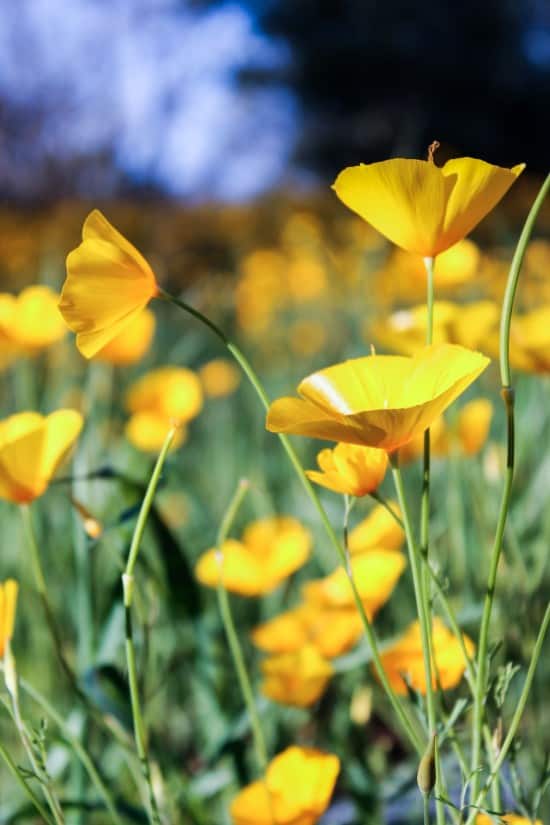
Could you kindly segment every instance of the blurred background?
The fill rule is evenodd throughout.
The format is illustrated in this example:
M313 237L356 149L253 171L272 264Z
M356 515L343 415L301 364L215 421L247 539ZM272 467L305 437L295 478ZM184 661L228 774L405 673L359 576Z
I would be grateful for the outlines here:
M305 189L330 183L342 166L398 155L424 157L428 145L436 138L444 144L443 154L473 155L507 167L524 160L531 171L544 171L547 155L550 85L550 7L546 0L495 0L424 4L407 0L251 0L240 2L193 0L24 0L2 4L0 15L0 195L4 201L31 204L65 197L108 198L119 196L174 198L185 202L242 201L284 186Z

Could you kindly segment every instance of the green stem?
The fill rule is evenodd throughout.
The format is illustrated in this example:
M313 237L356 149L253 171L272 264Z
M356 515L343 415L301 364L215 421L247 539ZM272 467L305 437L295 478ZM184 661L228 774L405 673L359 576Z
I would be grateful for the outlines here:
M492 551L489 575L479 636L477 677L472 726L472 754L471 767L473 774L471 789L471 798L476 799L479 791L480 777L479 770L481 757L482 733L484 718L484 702L486 690L488 638L497 573L502 547L505 525L510 502L514 468L515 446L514 405L514 391L511 385L511 375L509 357L510 335L511 322L515 295L525 252L539 211L550 188L550 175L548 175L541 188L531 208L524 225L512 260L503 301L500 328L500 369L502 389L501 394L505 405L507 421L507 465L499 515Z
M62 717L44 696L31 685L23 679L18 679L18 684L23 691L52 719L69 743L88 774L92 783L103 800L112 820L115 825L122 825L122 821L118 813L110 791L103 781L94 764L82 745L78 737L73 734L70 728Z
M468 825L474 822L477 810L498 774L507 756L517 732L525 709L545 638L550 624L550 603L546 609L537 637L523 687L506 736L483 787L477 796L473 797L475 806L468 820Z
M416 732L402 703L395 693L383 668L376 638L371 624L367 616L353 577L349 579L355 604L359 612L367 640L372 652L375 670L390 703L411 743L420 755L424 752L425 747ZM160 289L158 297L170 302L192 315L207 326L222 342L241 367L257 394L265 410L270 406L270 400L257 375L244 355L213 322L183 301ZM278 437L304 489L318 513L326 533L342 564L346 563L345 552L331 524L327 514L316 492L310 482L290 441L286 435L280 433Z
M3 759L8 769L17 783L19 784L34 806L44 821L48 825L52 825L53 821L32 789L6 750L0 742L0 755Z
M143 776L147 785L149 800L149 814L152 825L160 825L161 819L153 787L148 752L146 731L141 708L133 635L132 610L134 583L133 573L147 520L154 498L164 464L177 428L172 426L168 432L149 481L141 506L132 539L126 567L122 577L124 600L126 637L125 644L128 675L136 749L140 762Z
M426 701L429 730L429 735L433 736L436 731L436 721L435 706L432 676L432 665L430 651L428 624L429 619L422 593L422 578L421 555L413 534L411 520L398 461L398 452L390 455L392 467L392 474L404 525L413 580L416 604L420 627L426 685Z
M264 774L268 763L267 749L252 688L238 636L231 611L228 594L223 582L223 546L242 502L249 488L247 480L241 480L222 520L216 541L216 553L220 573L218 582L217 593L220 613L241 690L250 719L258 765L261 774Z
M429 801L429 795L423 793L423 815L424 825L430 825Z

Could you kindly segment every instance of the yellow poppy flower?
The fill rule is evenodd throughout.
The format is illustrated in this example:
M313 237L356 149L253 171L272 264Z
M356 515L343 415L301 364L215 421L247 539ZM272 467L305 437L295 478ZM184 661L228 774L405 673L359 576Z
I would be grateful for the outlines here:
M58 307L59 296L45 285L35 285L25 289L17 296L6 293L1 296L0 319L0 338L10 343L14 354L34 355L63 338L66 333L66 328Z
M27 503L40 496L44 493L51 479L79 434L83 423L82 416L76 410L59 410L47 416L32 412L20 413L0 421L0 497L20 504Z
M352 557L351 564L352 575L358 592L367 612L371 618L376 612L389 598L398 580L406 566L406 560L403 554L397 551L381 549L372 549L367 553ZM355 604L352 589L346 572L342 566L324 578L313 580L304 585L303 594L306 601L328 607L351 607Z
M333 491L358 497L364 496L374 491L383 480L386 472L388 461L386 452L377 448L365 447L342 443L331 449L327 448L319 452L317 456L317 461L321 471L307 471L306 474L310 480Z
M256 646L268 653L277 654L297 652L307 644L314 646L322 657L329 659L339 656L354 646L363 633L361 617L355 607L335 608L313 603L304 602L255 628L252 634L252 640Z
M381 448L390 452L397 449L423 431L473 382L489 363L489 359L482 355L453 345L428 346L412 357L374 355L348 361L313 374L301 382L297 390L303 398L282 398L272 403L267 416L267 430Z
M83 222L82 243L67 256L67 276L62 292L59 308L69 328L75 332L77 348L89 359L120 333L145 307L151 298L158 294L158 287L152 269L137 249L113 227L100 211L94 209Z
M392 550L400 549L405 539L404 530L383 505L377 504L369 515L350 531L348 542L351 555L357 555L381 548ZM390 500L387 504L397 516L401 519L401 512L397 502Z
M495 825L495 822L500 821L506 823L506 825L542 825L542 821L538 819L534 821L525 817L514 814L505 814L494 819L490 816L486 814L478 814L475 821L476 825Z
M261 690L264 695L278 703L303 708L314 704L324 692L329 681L335 672L329 662L324 659L313 645L307 645L293 652L270 656L261 663L261 667L264 678L261 685Z
M215 548L206 551L198 560L195 571L200 582L211 587L218 587L221 566L224 587L230 591L246 596L259 596L270 592L306 562L309 557L312 543L311 534L294 517L280 516L258 520L246 528L240 541L228 539L222 547L222 561L220 566Z
M420 627L418 621L414 621L407 629L401 638L383 652L381 656L383 667L392 687L398 694L407 695L407 685L405 678L419 693L426 694L426 685ZM439 618L435 617L432 624L433 649L437 675L442 689L450 689L458 685L466 668L466 664L459 641L447 628ZM463 638L466 650L471 658L475 648L473 643L464 633ZM433 677L434 689L437 684L435 671Z
M225 359L219 358L211 361L203 365L198 371L198 373L205 395L210 398L218 398L225 397L232 394L239 386L241 379L241 374L234 364Z
M122 331L109 341L94 357L97 360L119 366L126 366L134 364L141 360L149 349L155 332L155 316L151 310L145 309L134 317Z
M126 436L134 446L141 450L157 452L161 447L168 431L174 423L185 424L198 415L203 406L203 395L200 380L191 370L184 368L163 367L151 371L136 381L130 388L126 396L126 406L131 415L125 429ZM172 447L176 448L184 441L186 434L185 427L178 429Z
M339 758L313 749L291 746L277 756L271 761L263 778L245 787L231 803L231 815L234 825L315 825L328 806L340 768Z
M4 655L6 645L11 639L13 635L18 588L18 584L15 580L9 579L0 584L0 658Z
M524 163L508 169L492 165L480 160L465 157L450 160L441 168L431 161L398 158L368 165L363 164L345 169L338 176L333 187L339 199L397 246L425 257L433 257L449 248L466 236L501 199L524 169Z

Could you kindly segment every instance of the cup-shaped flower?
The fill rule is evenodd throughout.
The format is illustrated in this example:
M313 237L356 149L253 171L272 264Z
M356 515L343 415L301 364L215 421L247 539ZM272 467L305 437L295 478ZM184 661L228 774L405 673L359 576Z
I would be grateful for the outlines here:
M0 658L4 655L6 645L12 638L15 620L15 614L18 589L18 585L15 580L9 579L0 584Z
M97 360L117 366L128 366L139 362L149 350L155 331L155 315L150 309L146 309L138 313L121 332L109 341L94 357Z
M332 449L326 448L319 452L317 456L317 461L321 471L307 471L306 474L310 480L333 491L357 497L361 497L374 491L384 479L388 462L387 453L381 449L342 443Z
M423 431L473 382L489 363L489 359L479 353L454 345L444 344L427 347L411 357L373 355L347 361L312 374L301 382L298 388L299 398L283 398L276 401L269 408L266 425L268 430L381 448L389 452L394 451Z
M349 550L352 555L357 555L381 548L393 550L400 549L405 539L405 531L384 505L378 504L373 509L370 514L351 530L349 536ZM387 504L400 520L401 512L397 502L388 500Z
M362 620L355 606L351 607L336 608L312 602L303 602L296 607L276 616L254 629L252 639L255 645L267 653L276 654L296 652L306 645L313 645L324 659L330 659L341 655L354 646L363 633Z
M162 367L151 371L140 378L131 386L126 396L126 406L131 415L126 427L126 435L133 445L146 452L155 452L160 449L168 431L174 423L184 425L200 413L203 403L203 396L201 384L195 373L187 368ZM185 428L180 426L173 443L174 448L181 444L185 436Z
M195 570L197 577L201 583L211 587L217 587L221 576L225 589L246 596L259 596L270 592L306 562L310 554L312 542L311 535L296 519L286 516L279 516L258 520L247 527L242 536L242 540L228 539L220 549L220 553L214 548L207 551L199 558Z
M263 778L245 787L231 803L231 814L234 825L315 825L328 806L340 768L339 757L312 749L291 746L273 759L270 763Z
M263 660L261 667L263 675L261 690L264 695L278 703L298 707L308 707L315 703L325 691L326 687L334 672L333 667L321 655L315 646L308 644L295 651L271 656Z
M77 347L85 357L90 358L121 332L145 307L159 291L152 269L139 251L110 224L100 211L94 209L85 220L82 232L82 243L67 256L67 276L62 292L59 308L69 328L75 332Z
M407 695L407 683L422 694L426 694L426 683L422 649L421 633L419 624L416 620L410 625L402 636L391 646L385 650L381 657L383 667L390 682L397 694ZM436 667L433 676L433 687L440 685L442 689L451 689L458 685L467 666L459 640L450 631L439 618L435 617L432 624L433 653ZM463 638L464 645L469 657L473 655L475 648L473 643L464 633Z
M83 423L82 416L75 410L63 409L46 416L33 412L24 412L0 421L0 497L20 504L28 503L44 493L50 481L79 434Z
M440 168L432 161L399 158L347 168L340 173L333 186L339 199L398 247L425 257L434 257L452 246L471 232L502 198L524 169L524 163L509 169L495 166L480 160L466 157L450 160Z

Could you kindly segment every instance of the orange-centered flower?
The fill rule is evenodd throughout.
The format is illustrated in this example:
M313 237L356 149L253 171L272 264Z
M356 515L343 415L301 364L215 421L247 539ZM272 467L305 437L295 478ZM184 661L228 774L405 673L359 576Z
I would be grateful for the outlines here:
M0 584L0 658L4 655L6 645L11 639L13 634L18 587L17 581L9 579Z
M341 201L399 247L426 257L433 257L444 251L466 236L498 203L526 167L523 163L508 169L495 166L480 160L465 157L451 160L438 168L433 161L397 158L367 165L363 164L345 169L338 176L333 187Z
M28 503L44 493L51 479L79 434L83 423L82 416L76 410L58 410L47 416L32 412L20 413L0 421L0 497L19 504Z
M267 430L381 448L391 452L421 433L473 382L489 363L489 359L481 354L455 345L442 344L425 348L411 357L373 355L344 362L313 374L302 381L298 388L301 398L283 398L274 402L268 410Z
M386 451L374 448L341 443L333 449L326 448L318 453L317 461L321 471L307 471L306 474L310 480L333 491L357 497L366 495L374 491L382 481L386 472L388 461Z
M145 307L159 291L152 269L138 250L120 233L116 230L97 209L89 214L84 223L82 234L82 243L67 256L67 277L63 289L59 308L69 328L77 334L76 343L81 353L89 359L121 332Z
M328 806L340 768L339 757L312 749L293 746L288 748L270 762L264 778L249 785L240 792L231 804L231 814L234 825L315 825Z

